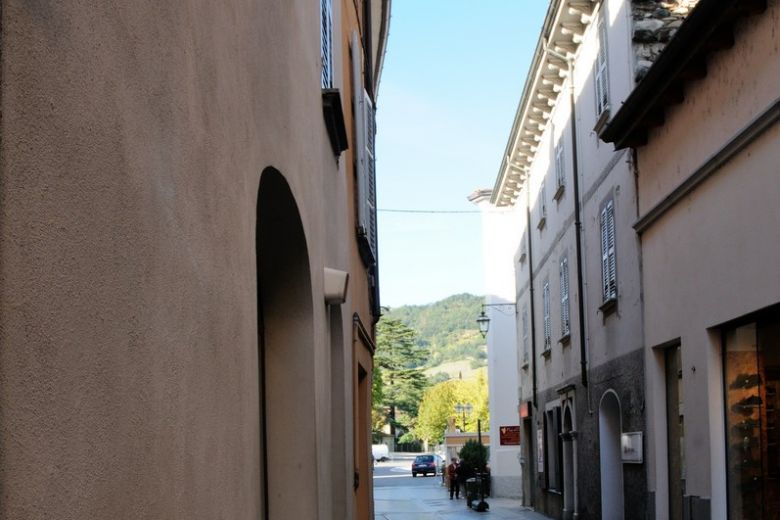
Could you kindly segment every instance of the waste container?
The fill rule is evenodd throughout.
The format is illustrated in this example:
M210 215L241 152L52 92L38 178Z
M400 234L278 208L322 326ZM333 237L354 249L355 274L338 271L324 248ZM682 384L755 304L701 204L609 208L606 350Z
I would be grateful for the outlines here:
M466 495L466 506L477 511L484 512L488 510L489 506L483 499L483 478L479 475L477 476L466 480L466 487L465 491Z

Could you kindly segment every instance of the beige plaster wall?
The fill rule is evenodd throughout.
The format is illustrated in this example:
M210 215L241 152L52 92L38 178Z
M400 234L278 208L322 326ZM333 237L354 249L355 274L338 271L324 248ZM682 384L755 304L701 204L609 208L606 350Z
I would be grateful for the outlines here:
M260 510L258 434L257 301L255 258L255 215L260 172L271 164L287 178L301 214L311 270L313 335L311 340L317 412L307 426L315 429L313 467L293 467L274 478L293 479L302 472L328 473L330 438L327 430L331 385L322 367L330 363L327 316L321 293L323 266L347 262L340 248L325 248L325 243L346 244L350 233L332 220L343 222L347 196L322 123L319 77L319 9L311 1L259 2L66 2L7 0L2 2L2 111L0 155L0 415L0 518L257 518ZM315 489L299 489L301 501L314 501L320 518L329 517Z
M775 232L780 228L780 186L776 170L780 129L777 124L665 214L642 235L645 312L645 342L648 347L647 364L648 424L656 425L648 434L648 459L651 490L657 491L656 511L666 510L666 431L664 378L662 353L651 348L679 338L682 346L683 384L685 415L685 456L687 460L687 494L711 498L713 518L725 517L725 465L724 458L721 345L717 325L780 301L780 276L776 269L780 251ZM667 113L667 124L651 134L649 144L638 151L640 200L643 213L673 189L776 98L777 50L775 34L780 16L778 2L769 2L770 8L761 17L752 17L738 26L735 48L711 56L708 77L687 86L685 103Z
M649 137L650 145L641 154L643 171L653 171L653 176L643 176L641 183L640 209L643 214L655 205L673 188L721 148L723 144L737 133L778 98L777 78L780 74L780 48L777 43L777 33L780 29L780 11L776 0L770 0L768 10L762 15L742 19L736 26L735 35L736 44L734 48L710 55L708 61L708 76L703 80L686 85L684 103L666 111L666 124L652 131ZM684 150L686 153L668 153L669 150Z

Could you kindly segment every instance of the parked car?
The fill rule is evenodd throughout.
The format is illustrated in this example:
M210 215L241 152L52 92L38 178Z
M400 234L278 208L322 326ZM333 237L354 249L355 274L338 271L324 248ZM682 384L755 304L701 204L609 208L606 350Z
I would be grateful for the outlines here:
M438 467L440 463L440 457L436 455L417 455L415 458L411 466L412 476L416 477L419 472L421 474L426 477L429 473L436 477Z

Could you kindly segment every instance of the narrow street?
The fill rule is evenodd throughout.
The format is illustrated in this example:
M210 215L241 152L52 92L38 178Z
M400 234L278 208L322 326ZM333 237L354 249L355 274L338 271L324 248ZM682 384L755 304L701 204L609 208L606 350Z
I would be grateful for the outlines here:
M487 514L487 518L495 520L544 520L548 518L520 505L520 500L509 499L487 498L490 508L489 513L479 513L468 509L463 496L458 500L450 500L447 489L442 485L441 475L412 477L410 467L412 459L398 459L393 461L378 463L374 469L374 498L375 520L448 520L477 519Z

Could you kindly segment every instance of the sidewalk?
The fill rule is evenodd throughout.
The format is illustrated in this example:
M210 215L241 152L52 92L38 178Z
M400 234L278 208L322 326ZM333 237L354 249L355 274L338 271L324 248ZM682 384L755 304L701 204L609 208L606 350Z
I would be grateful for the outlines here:
M521 505L519 499L493 498L486 499L490 507L489 512L481 513L468 509L463 498L459 500L449 500L446 490L442 487L402 487L403 492L399 493L399 488L374 488L375 520L475 520L481 518L488 520L550 520L546 516L539 514Z

